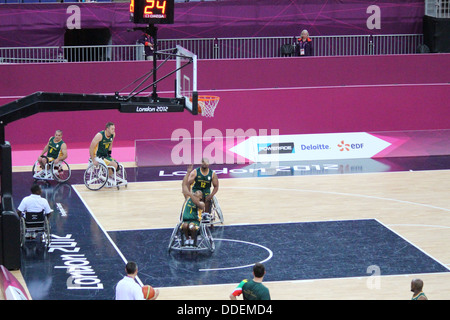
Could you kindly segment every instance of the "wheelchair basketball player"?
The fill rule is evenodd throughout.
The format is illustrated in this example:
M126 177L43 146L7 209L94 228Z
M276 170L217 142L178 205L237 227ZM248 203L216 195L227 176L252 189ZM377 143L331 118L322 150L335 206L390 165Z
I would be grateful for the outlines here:
M190 172L188 180L188 185L192 187L192 192L194 193L199 190L202 192L203 196L202 200L205 204L205 212L211 213L211 201L219 189L219 183L217 175L214 171L209 168L209 160L206 158L202 158L202 162L200 167ZM213 186L213 189L211 193L211 186Z
M108 122L105 127L105 130L98 132L94 137L90 145L89 151L91 160L96 167L98 164L97 158L101 158L105 162L106 166L113 166L117 172L119 166L117 161L111 157L112 145L113 141L115 137L115 126L113 122ZM109 174L111 179L112 170L110 170Z
M66 143L62 139L63 134L61 130L56 130L54 136L50 137L46 145L38 158L39 165L43 169L45 168L45 164L50 163L53 161L55 165L61 161L67 159L67 147Z
M191 192L189 186L188 179L192 171L192 165L190 165L184 178L182 182L182 192L185 198L182 210L182 216L181 218L183 223L181 228L184 233L186 241L185 245L196 245L197 236L197 232L199 228L200 224L202 211L205 209L205 204L202 200L203 195L201 190L197 190Z

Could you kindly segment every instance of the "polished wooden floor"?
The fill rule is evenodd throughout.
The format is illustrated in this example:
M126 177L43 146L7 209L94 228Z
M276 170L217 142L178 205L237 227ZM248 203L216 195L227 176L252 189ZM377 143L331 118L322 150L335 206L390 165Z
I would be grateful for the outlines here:
M221 179L218 198L224 213L226 225L249 224L344 220L374 218L448 268L450 267L450 251L448 245L450 238L450 171L446 170L333 175ZM120 190L105 188L96 192L88 191L83 184L74 187L106 231L158 228L172 228L179 217L179 211L183 200L179 181L163 182L144 182L132 183ZM430 300L450 299L450 273L383 276L382 271L379 279L372 276L353 278L325 279L289 282L266 282L273 299L394 299L407 300L411 298L410 283L413 278L421 278L424 282L424 291ZM197 286L195 296L191 296L192 288L188 287L160 288L160 299L206 299L227 299L235 285Z

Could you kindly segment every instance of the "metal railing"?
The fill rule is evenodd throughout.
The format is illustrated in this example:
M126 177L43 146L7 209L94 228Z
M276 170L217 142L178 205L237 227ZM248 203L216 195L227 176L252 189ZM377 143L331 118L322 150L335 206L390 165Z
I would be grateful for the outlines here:
M57 62L70 62L93 61L132 61L144 59L142 45L100 45L98 46L73 46L51 47L18 47L0 48L0 63L34 63Z
M160 47L165 49L173 47L178 44L196 53L200 59L211 59L266 58L278 57L282 56L281 47L286 44L294 46L296 37L253 37L251 38L221 38L160 40ZM407 54L416 53L417 47L423 43L423 34L401 34L399 35L358 35L336 36L321 36L313 37L315 56L369 55L392 54Z
M133 45L70 46L54 47L28 47L0 48L0 63L24 63L67 62L110 61L136 61L145 59L143 44ZM296 37L252 37L250 38L214 38L192 39L165 39L159 41L159 49L164 50L180 45L197 54L198 59L236 59L259 58L270 58L283 56L281 48L286 45L295 46ZM337 36L320 36L312 37L315 56L379 55L386 54L409 54L416 53L418 48L423 42L423 34L404 34L402 35L359 35Z

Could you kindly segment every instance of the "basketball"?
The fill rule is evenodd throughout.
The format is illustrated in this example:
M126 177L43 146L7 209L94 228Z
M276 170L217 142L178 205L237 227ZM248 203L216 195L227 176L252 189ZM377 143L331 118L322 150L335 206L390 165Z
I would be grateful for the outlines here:
M149 285L145 285L142 287L142 291L145 299L148 300L152 299L155 295L155 290Z

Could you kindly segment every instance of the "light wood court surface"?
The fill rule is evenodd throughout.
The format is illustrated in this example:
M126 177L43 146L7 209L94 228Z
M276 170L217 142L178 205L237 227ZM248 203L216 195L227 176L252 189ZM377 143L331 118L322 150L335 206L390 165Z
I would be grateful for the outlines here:
M239 224L263 224L296 222L346 220L374 218L444 265L450 268L450 252L448 244L450 240L450 171L439 171L396 172L359 174L228 179L220 179L220 190L217 196L223 211L226 225ZM130 183L127 188L115 189L104 188L96 192L88 191L83 184L74 186L89 208L106 231L160 228L173 228L177 221L183 200L180 181ZM396 299L407 300L411 298L410 283L413 278L424 279L424 291L430 300L450 299L450 273L389 276L381 275L379 289L369 286L374 277L326 279L290 282L265 282L271 292L272 299ZM198 298L227 299L235 285L200 286L196 290ZM184 299L192 289L187 287L174 288L160 288L160 299Z

